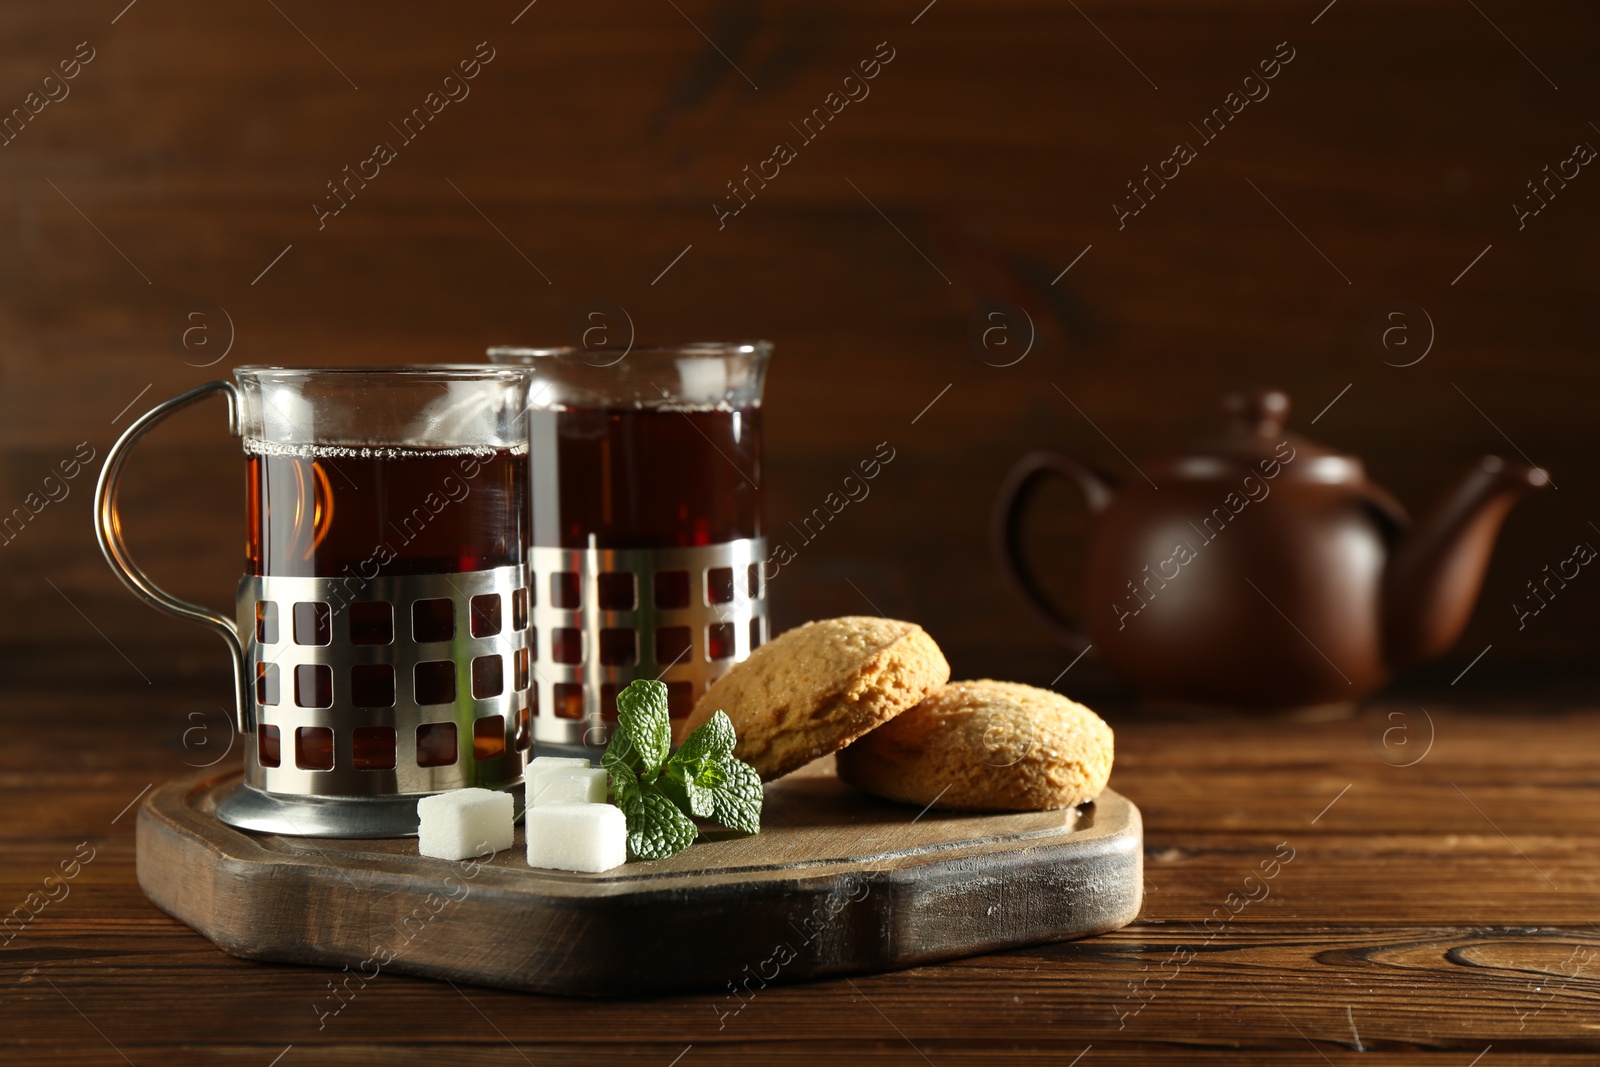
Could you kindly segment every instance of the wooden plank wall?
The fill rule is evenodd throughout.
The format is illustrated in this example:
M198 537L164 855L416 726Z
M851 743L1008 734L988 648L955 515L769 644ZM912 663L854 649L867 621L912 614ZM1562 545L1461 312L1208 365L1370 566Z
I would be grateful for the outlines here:
M985 532L998 479L1028 449L1059 446L1133 478L1128 461L1179 445L1214 422L1215 397L1233 387L1271 382L1291 392L1300 429L1337 395L1313 433L1365 457L1375 477L1416 508L1479 453L1519 450L1551 469L1558 486L1514 512L1472 627L1451 661L1410 677L1447 680L1487 643L1480 685L1578 668L1600 637L1600 577L1581 578L1522 632L1509 605L1525 583L1595 530L1595 249L1600 179L1584 168L1520 226L1513 204L1581 141L1600 146L1595 8L1581 4L1248 2L792 2L347 4L94 0L0 8L0 110L58 97L10 128L0 154L0 505L17 506L83 441L99 455L137 410L244 362L375 363L473 359L490 343L570 341L578 315L599 301L627 309L641 340L767 336L778 345L768 393L768 521L778 529L817 505L853 463L887 440L898 457L774 585L779 622L876 609L921 621L946 645L957 673L1050 682L1067 660L1000 584ZM88 517L95 463L0 550L0 662L11 678L47 684L94 676L112 685L204 674L226 700L225 655L206 634L148 611L117 584L94 549ZM176 419L141 449L125 498L131 538L149 569L181 594L221 604L230 595L241 555L240 462L214 407ZM1072 595L1082 514L1064 490L1043 500L1033 546L1052 583ZM973 323L995 299L1027 308L1039 336L1020 364L992 367L973 349ZM1374 347L1372 324L1398 300L1425 308L1437 337L1425 360L1402 368L1409 351ZM412 142L391 129L473 53L493 56ZM1265 60L1293 56L1211 143L1191 129ZM736 217L717 218L730 182L781 142L796 153ZM1185 140L1197 154L1137 215L1120 220L1112 204ZM321 226L314 205L382 140L397 157ZM793 128L873 56L891 57L812 141ZM1087 670L1062 686L1096 687Z

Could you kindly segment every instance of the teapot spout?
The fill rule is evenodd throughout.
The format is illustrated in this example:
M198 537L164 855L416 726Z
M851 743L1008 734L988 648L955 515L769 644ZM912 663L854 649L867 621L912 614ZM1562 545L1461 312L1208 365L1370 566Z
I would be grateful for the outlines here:
M1444 496L1429 517L1406 533L1390 555L1384 578L1385 657L1391 667L1399 667L1441 655L1453 645L1467 625L1478 597L1496 536L1508 511L1525 493L1550 482L1545 470L1487 455Z

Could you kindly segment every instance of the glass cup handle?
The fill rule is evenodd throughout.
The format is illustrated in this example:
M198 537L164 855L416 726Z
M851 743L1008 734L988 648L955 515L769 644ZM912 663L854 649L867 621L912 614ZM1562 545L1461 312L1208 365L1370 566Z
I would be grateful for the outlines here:
M253 731L253 703L244 646L234 621L208 608L174 597L159 588L133 560L124 541L116 497L123 465L133 446L162 419L216 392L227 396L230 434L239 435L240 398L234 383L217 379L161 403L134 421L109 450L96 486L95 507L97 543L111 568L128 588L152 606L171 615L205 625L220 635L228 645L234 665L236 697L236 726L243 734Z

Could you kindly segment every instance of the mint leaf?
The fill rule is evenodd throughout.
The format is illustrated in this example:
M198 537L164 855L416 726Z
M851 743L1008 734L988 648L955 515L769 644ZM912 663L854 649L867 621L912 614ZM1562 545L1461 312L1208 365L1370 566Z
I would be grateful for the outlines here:
M751 834L759 833L761 808L764 796L760 777L751 766L730 756L717 765L716 770L723 781L711 789L713 817L725 827Z
M718 710L689 736L674 756L672 760L687 762L702 760L721 761L732 754L736 741L735 731L731 720L722 710Z
M632 743L641 776L648 780L653 779L667 757L670 745L671 730L668 712L667 688L664 683L652 680L636 680L628 685L617 697L619 731Z
M656 779L656 789L661 790L661 795L677 805L678 811L700 819L708 819L712 813L712 798L709 790L701 788L692 781L673 776L669 771Z
M640 783L635 773L629 768L605 765L603 757L603 765L609 773L615 804L626 813L636 806L641 795Z
M666 794L672 797L681 809L698 818L712 818L714 813L714 791L723 784L722 763L730 754L736 740L731 722L723 712L717 711L714 716L695 731L666 763L660 781Z
M689 768L678 762L676 755L668 764L657 783L662 793L672 799L680 809L696 818L711 818L714 813L713 791L722 781L719 769L714 765L701 763Z
M715 800L714 791L700 785L696 782L690 781L683 786L688 798L689 813L696 818L709 819L714 817L715 811Z
M713 791L722 786L726 780L725 764L729 762L738 762L729 760L719 761L705 761L691 780L697 786Z
M619 728L613 731L601 759L601 766L609 771L615 776L620 770L637 776L642 766L637 750L627 732Z
M730 757L737 740L730 718L720 709L708 720L695 730L666 764L662 775L663 790L685 811L697 818L713 818L715 811L715 792L725 782L721 763Z
M698 830L690 819L667 797L655 792L641 792L632 808L624 808L627 825L629 850L638 858L644 860L664 859L687 849L698 835Z

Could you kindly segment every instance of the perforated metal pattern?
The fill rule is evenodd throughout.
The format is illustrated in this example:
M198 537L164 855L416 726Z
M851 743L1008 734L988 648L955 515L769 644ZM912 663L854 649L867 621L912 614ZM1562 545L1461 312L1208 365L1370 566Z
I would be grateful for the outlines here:
M658 678L668 685L671 713L682 718L714 679L768 638L765 578L760 573L766 542L759 538L686 548L642 549L594 549L530 548L528 572L532 620L534 736L539 743L603 745L615 713L615 694L635 678Z
M251 677L255 722L245 747L246 782L271 794L364 799L468 787L503 788L520 782L529 745L526 613L515 610L527 595L521 566L448 574L334 578L244 577L238 589L237 613Z

